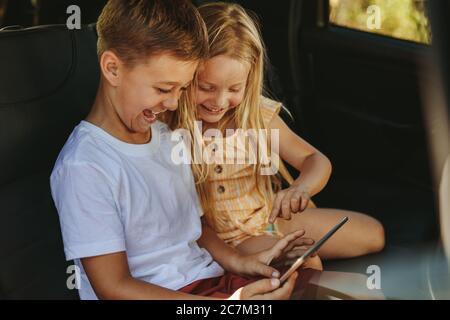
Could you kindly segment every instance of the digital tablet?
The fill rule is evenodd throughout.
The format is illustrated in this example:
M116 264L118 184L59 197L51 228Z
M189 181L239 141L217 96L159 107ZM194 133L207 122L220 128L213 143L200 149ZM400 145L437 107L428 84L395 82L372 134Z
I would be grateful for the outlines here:
M280 279L281 283L285 282L293 272L301 266L306 260L309 257L314 253L319 250L322 245L339 229L350 219L347 217L345 217L335 226L323 237L318 241L301 256L295 262L283 275Z

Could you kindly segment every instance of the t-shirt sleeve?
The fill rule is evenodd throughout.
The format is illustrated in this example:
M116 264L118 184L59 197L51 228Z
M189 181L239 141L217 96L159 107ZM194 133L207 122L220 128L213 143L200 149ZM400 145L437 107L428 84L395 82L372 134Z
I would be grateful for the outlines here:
M125 239L124 230L113 194L113 187L105 172L91 164L66 164L53 171L50 179L52 194L59 216L66 258L68 260L125 251Z

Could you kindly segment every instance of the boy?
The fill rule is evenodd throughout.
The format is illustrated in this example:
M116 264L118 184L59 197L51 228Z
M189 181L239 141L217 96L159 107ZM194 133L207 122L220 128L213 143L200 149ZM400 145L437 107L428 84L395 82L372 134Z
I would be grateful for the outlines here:
M194 6L188 0L109 0L98 20L98 53L101 72L101 79L95 102L87 118L76 127L60 153L51 176L52 195L59 213L66 258L74 260L81 270L81 285L79 291L81 299L150 299L201 298L195 294L211 297L225 298L233 294L232 298L280 299L289 297L294 286L296 273L280 288L278 271L267 265L295 245L302 245L302 232L296 232L284 238L272 249L253 256L242 256L219 240L214 232L201 224L201 213L189 165L175 165L170 158L172 145L169 128L157 120L159 113L175 110L179 103L187 103L186 91L192 80L199 61L206 56L208 44L204 24ZM269 278L257 281L240 277L233 274L261 276ZM224 287L235 289L248 284L234 293ZM224 274L223 268L233 273Z

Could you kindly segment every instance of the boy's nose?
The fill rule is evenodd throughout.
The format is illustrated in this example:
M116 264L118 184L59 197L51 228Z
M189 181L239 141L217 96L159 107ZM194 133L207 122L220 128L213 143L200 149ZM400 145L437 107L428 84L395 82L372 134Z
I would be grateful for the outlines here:
M165 100L163 104L164 108L169 109L167 110L173 111L177 109L178 103L178 99L172 98Z

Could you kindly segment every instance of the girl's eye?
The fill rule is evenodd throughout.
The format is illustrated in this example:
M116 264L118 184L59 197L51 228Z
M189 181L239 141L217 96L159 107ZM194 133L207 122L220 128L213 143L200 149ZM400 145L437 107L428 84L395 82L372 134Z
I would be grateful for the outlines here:
M201 91L210 92L213 90L211 87L205 87L199 86L199 88Z
M233 93L237 93L241 91L240 87L239 89L230 89L229 91Z
M171 92L171 89L164 89L155 87L157 88L155 88L159 93L163 94L167 94Z

